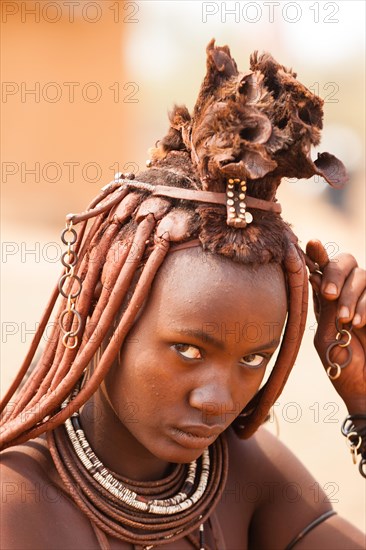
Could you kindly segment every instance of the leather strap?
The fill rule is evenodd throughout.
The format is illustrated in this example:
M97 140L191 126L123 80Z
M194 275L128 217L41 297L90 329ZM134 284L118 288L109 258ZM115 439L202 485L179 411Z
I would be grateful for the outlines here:
M180 188L169 186L156 185L151 192L152 195L163 196L185 200L225 205L227 200L226 193L221 193L196 190ZM280 204L276 202L259 199L246 195L245 200L247 207L273 212L279 214L281 213L282 209ZM130 181L128 187L139 187L134 184L139 183L133 180L131 183Z
M286 547L285 550L292 550L297 543L304 538L306 534L307 534L316 527L330 517L336 514L336 511L332 510L329 510L317 518L309 524L294 538L292 540Z
M202 249L202 245L199 239L191 239L191 240L183 242L183 243L176 244L171 246L169 250L170 253L173 252L184 249L195 247L201 247Z
M128 189L136 189L147 192L151 195L174 198L191 201L218 204L227 206L227 197L226 193L221 193L189 189L180 188L172 186L154 185L132 179L121 179L116 189L116 182L113 182L104 187L100 196L104 198L110 194L111 198L97 205L94 200L91 208L80 214L75 214L71 213L66 216L66 221L71 221L75 224L96 216L111 208L120 202L128 192ZM245 202L247 207L276 213L280 214L282 210L281 205L277 202L254 198L246 195Z

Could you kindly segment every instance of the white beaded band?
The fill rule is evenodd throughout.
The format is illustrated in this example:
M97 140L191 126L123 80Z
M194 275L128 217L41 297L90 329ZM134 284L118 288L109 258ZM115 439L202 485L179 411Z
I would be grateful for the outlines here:
M195 484L197 469L197 461L194 461L189 464L188 473L183 485L183 490L173 497L165 499L153 499L149 500L140 496L135 492L131 490L120 481L113 476L95 454L87 440L85 434L80 425L78 413L74 413L71 417L65 421L65 427L71 443L79 459L89 473L101 486L120 501L133 508L153 514L162 515L173 515L188 509L198 502L204 493L207 487L210 469L210 459L208 449L205 449L201 458L201 470L199 482L195 491L191 494ZM71 396L62 403L62 409L67 406L71 398ZM76 396L77 390L73 392L72 397Z

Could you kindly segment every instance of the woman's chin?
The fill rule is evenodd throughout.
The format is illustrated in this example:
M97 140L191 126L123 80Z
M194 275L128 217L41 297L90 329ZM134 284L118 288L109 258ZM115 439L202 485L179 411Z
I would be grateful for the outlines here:
M206 447L190 448L183 446L173 441L166 445L162 445L149 449L152 454L163 461L171 463L182 464L189 463L198 459L203 453Z

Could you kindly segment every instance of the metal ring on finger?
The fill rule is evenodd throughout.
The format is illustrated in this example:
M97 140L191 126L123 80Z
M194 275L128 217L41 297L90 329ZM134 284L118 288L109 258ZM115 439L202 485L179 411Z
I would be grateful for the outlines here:
M316 262L311 261L311 265L310 266L308 265L310 273L313 274L318 274L321 276L323 276L323 273L320 268L320 265Z

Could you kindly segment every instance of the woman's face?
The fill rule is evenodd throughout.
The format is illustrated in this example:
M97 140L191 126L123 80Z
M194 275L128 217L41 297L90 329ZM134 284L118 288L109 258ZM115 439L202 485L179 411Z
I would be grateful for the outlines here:
M111 404L120 420L136 440L154 455L169 462L189 462L198 457L232 422L258 390L265 373L266 365L279 343L287 311L287 301L283 274L279 266L269 265L256 268L244 266L219 257L203 253L198 247L171 253L157 275L146 308L130 333L121 353L120 364L113 367L106 380L106 390ZM134 411L130 418L126 418L126 404Z

